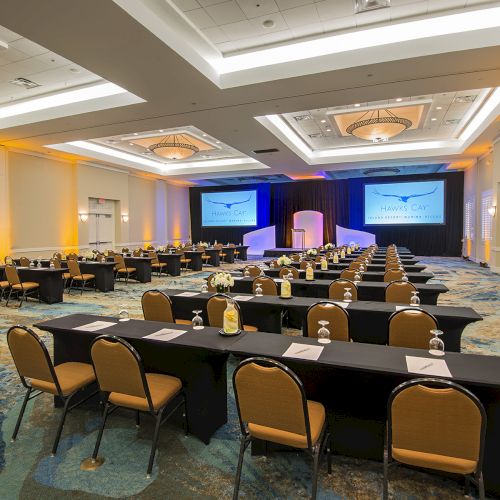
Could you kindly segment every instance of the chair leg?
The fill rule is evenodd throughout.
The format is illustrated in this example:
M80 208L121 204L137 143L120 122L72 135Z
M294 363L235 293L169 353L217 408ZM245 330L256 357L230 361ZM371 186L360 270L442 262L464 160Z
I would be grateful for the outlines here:
M184 406L183 404L184 410L184 426L185 436L188 436L189 432L189 424L187 406L187 401L185 395L184 397Z
M16 424L11 440L14 441L17 437L17 436L23 416L27 405L32 389L30 386L27 390L18 418Z
M466 496L469 496L470 494L470 485L471 479L469 475L465 476L464 492Z
M97 458L99 449L103 434L106 422L109 413L110 403L106 402L101 425L98 436L92 456L92 460L95 461Z
M483 476L482 470L478 475L477 478L479 494L479 498L480 500L484 500L485 498L485 492Z
M9 294L7 298L6 304L6 308L8 305L13 291L12 287L9 292Z
M150 479L153 466L159 435L160 428L162 417L163 412L161 410L156 417L156 423L154 432L152 446L148 466L147 473L147 477Z
M66 398L64 405L63 413L60 420L55 439L52 450L52 456L55 456L58 446L62 431L65 420L67 414L70 401L71 400L73 395L71 395Z
M312 489L312 494L311 496L312 500L315 500L317 495L317 489L318 477L321 447L321 446L317 445L314 452L313 459L313 466Z
M244 454L250 440L245 436L241 436L239 455L237 469L233 494L233 500L237 500L239 495L239 490L241 477Z
M387 500L388 498L388 451L384 449L383 473L383 500Z
M68 291L68 295L70 295L72 288L74 279L73 281L73 277L72 279L71 277L69 286Z
M136 427L139 428L140 426L140 412L138 409L136 412Z

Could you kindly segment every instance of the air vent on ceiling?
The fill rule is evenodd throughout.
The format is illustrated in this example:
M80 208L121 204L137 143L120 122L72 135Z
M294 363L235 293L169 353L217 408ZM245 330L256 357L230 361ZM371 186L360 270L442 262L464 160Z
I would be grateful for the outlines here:
M474 102L477 97L477 95L465 95L463 96L459 96L454 99L454 102L457 103L470 103Z
M445 120L444 123L446 125L455 125L460 123L460 119L447 119L449 120Z
M252 152L255 154L259 154L274 153L280 151L276 148L268 148L270 149L265 149L253 150Z
M9 81L9 83L15 85L20 86L24 88L29 89L35 88L40 86L40 84L34 82L26 78L20 77L14 79Z
M306 115L300 115L294 116L294 118L296 121L311 120L312 118L312 116L308 114L304 114Z
M394 175L400 173L400 169L395 167L383 167L379 168L375 168L369 169L363 171L363 175L368 176Z
M355 13L359 13L388 7L390 6L390 0L355 0Z
M322 133L315 133L307 135L312 139L325 137L326 136Z

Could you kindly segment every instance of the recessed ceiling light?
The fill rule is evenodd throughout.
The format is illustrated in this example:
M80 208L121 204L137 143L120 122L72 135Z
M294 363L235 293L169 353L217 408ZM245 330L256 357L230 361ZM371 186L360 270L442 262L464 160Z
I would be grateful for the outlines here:
M216 141L216 144L220 144L220 141Z
M400 102L404 99L401 98L396 98L396 102Z
M326 123L326 121L327 120L323 119L322 118L321 123Z
M435 121L438 119L436 118L431 118L431 121Z
M331 132L331 129L329 128L326 129L327 132Z
M76 74L81 72L81 70L79 68L73 67L69 69L69 71Z
M208 135L205 133L202 134L203 137L207 137Z
M358 103L354 104L354 107L360 107L360 105L361 104Z
M270 28L274 27L275 23L272 19L266 19L268 20L264 20L262 24L264 28Z
M165 131L162 129L160 129L159 132L162 133Z
M442 106L437 106L436 109L438 110L442 110Z
M137 133L133 133L134 136L138 136L140 134Z

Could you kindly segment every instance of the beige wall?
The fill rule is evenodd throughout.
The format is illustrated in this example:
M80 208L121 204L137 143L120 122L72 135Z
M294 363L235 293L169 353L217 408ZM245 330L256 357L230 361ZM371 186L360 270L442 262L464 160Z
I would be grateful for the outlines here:
M169 185L165 181L145 178L112 169L108 169L77 162L67 162L28 153L8 151L0 147L0 261L6 255L36 257L40 255L51 256L55 250L77 250L84 251L88 248L88 223L79 221L78 214L89 212L89 198L103 198L115 201L115 247L137 245L148 243L164 244L170 239L188 240L189 235L189 205L188 188ZM122 213L129 216L128 222L122 222Z

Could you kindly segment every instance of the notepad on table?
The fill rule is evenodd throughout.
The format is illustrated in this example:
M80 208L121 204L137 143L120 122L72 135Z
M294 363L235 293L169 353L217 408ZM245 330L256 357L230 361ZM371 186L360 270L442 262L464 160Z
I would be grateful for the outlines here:
M338 305L338 306L343 308L346 309L349 305L349 303L347 302L343 302L335 301L334 304Z
M175 295L177 296L190 297L195 296L199 294L199 292L191 292L188 291L184 292L181 293Z
M96 321L91 323L76 327L72 329L78 330L92 332L107 328L116 324L115 322L103 321Z
M323 346L302 344L298 343L292 343L283 355L283 357L304 359L313 360L317 360L320 356L324 348Z
M446 361L442 359L424 358L422 357L406 356L407 370L411 373L415 373L429 375L448 377L453 377L447 365Z
M285 280L281 278L276 278L275 277L274 282L279 283L281 283Z
M184 330L179 330L165 328L148 335L142 338L163 341L169 341L174 339L182 335L188 331Z
M238 295L233 297L233 299L237 301L248 301L252 299L253 297L253 295Z

